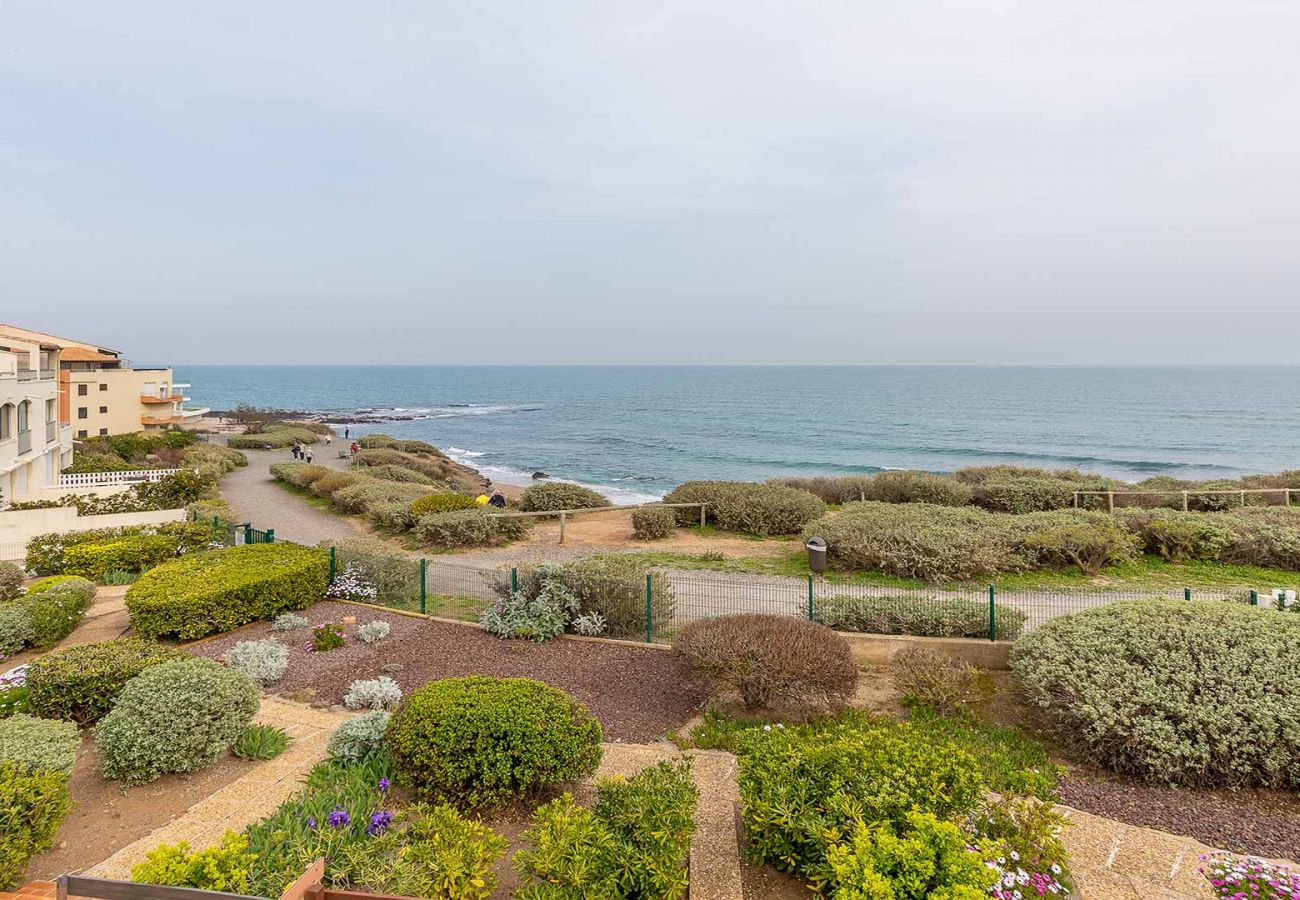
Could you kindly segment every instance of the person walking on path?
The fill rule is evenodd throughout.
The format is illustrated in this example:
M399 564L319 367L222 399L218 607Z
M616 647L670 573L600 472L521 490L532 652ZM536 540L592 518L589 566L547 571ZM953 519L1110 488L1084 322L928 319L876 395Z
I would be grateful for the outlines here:
M305 452L305 461L309 464L313 463L314 455L313 451L309 446Z
M300 445L296 442L292 445L291 450L292 454L295 460L300 458Z
M325 436L325 442L328 447L332 444L332 433L327 433Z
M350 454L353 456L358 452L359 448L358 444L356 442L352 442L349 449Z
M344 436L346 440L350 439L350 427L345 425L345 432Z

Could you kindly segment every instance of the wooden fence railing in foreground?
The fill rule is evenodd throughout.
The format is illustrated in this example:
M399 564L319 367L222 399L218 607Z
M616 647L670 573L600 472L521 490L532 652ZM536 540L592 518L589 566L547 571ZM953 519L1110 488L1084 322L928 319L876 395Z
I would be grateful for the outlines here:
M1283 496L1286 507L1291 505L1293 492L1300 493L1300 489L1286 488L1257 488L1255 489L1212 489L1156 491L1123 491L1082 490L1073 492L1073 506L1078 509L1081 496L1105 496L1107 500L1107 510L1114 512L1114 498L1118 496L1181 496L1183 511L1189 511L1189 496L1224 495L1240 496L1240 506L1246 506L1246 494L1271 494Z
M72 874L61 876L56 883L56 899L85 898L89 900L266 900L251 896L190 888L156 885L88 877ZM329 888L322 884L325 862L318 858L281 896L280 900L419 900L399 895L379 894Z
M681 508L699 507L699 527L705 527L707 503L671 503L655 502L643 504L581 508L576 509L522 512L507 512L493 514L497 518L513 518L558 516L560 523L559 543L564 545L567 516L575 514L632 510L650 507Z

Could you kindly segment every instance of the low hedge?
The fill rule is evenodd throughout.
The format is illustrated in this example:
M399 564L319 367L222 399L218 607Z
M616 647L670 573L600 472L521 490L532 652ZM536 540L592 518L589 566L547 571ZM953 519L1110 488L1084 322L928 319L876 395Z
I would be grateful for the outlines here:
M337 470L331 469L325 466L300 462L284 462L272 464L269 468L271 475L275 478L293 485L299 488L306 489L317 480Z
M81 621L96 595L96 585L83 578L73 577L52 583L53 579L37 582L24 597L13 604L26 612L32 631L32 645L43 650L53 646L73 631Z
M563 691L530 679L475 676L437 680L415 691L389 721L385 740L397 772L424 800L446 800L466 808L498 804L536 791L551 784L576 780L594 771L601 758L601 726L582 704Z
M214 529L209 521L170 523L146 526L131 526L75 532L51 533L36 536L27 542L25 568L30 575L55 575L67 573L67 551L71 548L91 544L104 544L141 536L165 536L170 540L171 552L168 556L177 556L200 550L208 549L224 538L223 532ZM77 558L84 562L94 558L94 554L83 554Z
M214 761L219 753L231 746L252 719L260 703L260 691L246 675L208 659L194 658L152 666L125 685L112 709L95 728L94 737L104 777L137 785L151 781L164 774L196 772Z
M334 491L331 499L334 505L344 512L358 514L364 513L377 504L396 501L412 502L425 494L427 489L425 485L383 480L376 478L365 478Z
M493 546L522 537L533 522L527 517L497 517L494 510L475 508L456 511L423 515L417 521L411 532L423 543L441 547Z
M836 477L784 477L769 480L768 484L777 484L807 491L817 496L828 504L842 504L848 502L865 500L867 487L872 478L867 475L851 475Z
M874 634L972 638L987 639L989 635L989 609L987 601L894 595L890 596L838 596L817 602L815 613L818 621L836 630ZM1013 640L1020 635L1027 619L1027 613L1003 603L995 603L995 627L997 640Z
M226 631L255 620L270 618L284 611L304 608L323 598L329 585L329 559L326 551L292 544L253 544L193 554L150 570L128 590L125 599L132 627L140 634L154 638L166 635L188 640Z
M761 484L735 481L690 481L676 487L663 498L668 503L706 503L706 521L722 529L764 535L794 534L810 522L825 514L825 505L819 497L805 490L774 483ZM688 526L699 522L699 510L689 507L680 507L676 512L678 525Z
M80 645L54 650L37 658L30 664L27 674L28 702L32 714L46 718L63 719L85 725L96 721L108 712L124 685L147 667L189 657L181 650L137 638L121 638L116 640Z
M31 770L50 770L69 774L73 769L80 744L80 736L76 725L66 721L38 718L23 713L0 719L0 760L15 762Z
M433 483L434 479L424 473L400 464L386 464L368 467L367 474L378 479L399 482L421 484L427 485Z
M657 540L666 538L672 535L675 530L677 523L676 511L672 507L654 506L649 506L633 510L632 515L633 537L638 540Z
M64 551L63 573L97 580L110 571L142 572L176 556L176 543L170 536L162 534L132 534L99 543L85 543L68 546Z
M410 513L417 519L425 515L436 513L450 512L475 508L477 504L475 498L463 494L451 493L427 493L408 504Z
M519 508L523 511L552 511L612 506L611 501L602 494L581 485L556 481L548 481L532 485L524 491L519 503Z
M1201 787L1300 787L1300 684L1294 676L1295 647L1300 646L1300 617L1225 602L1147 600L1118 602L1054 619L1017 641L1011 661L1029 699L1081 753L1108 768L1154 782Z
M62 772L45 770L35 771L12 761L0 761L0 889L12 889L23 875L32 857L52 847L55 835L69 808L70 802L66 775Z
M329 470L326 474L312 481L308 488L311 493L318 497L332 499L334 494L338 491L362 480L363 476L356 474L334 470Z
M315 444L321 436L306 427L284 426L274 426L255 434L233 435L228 438L227 446L234 449L284 449L296 444Z
M403 501L385 501L371 505L366 512L366 518L374 525L379 528L397 532L405 532L413 528L416 523L417 519L411 512L410 504Z
M946 506L962 506L970 504L974 491L970 486L949 477L927 472L907 470L882 472L872 477L865 487L862 499L893 503L907 503L918 502Z

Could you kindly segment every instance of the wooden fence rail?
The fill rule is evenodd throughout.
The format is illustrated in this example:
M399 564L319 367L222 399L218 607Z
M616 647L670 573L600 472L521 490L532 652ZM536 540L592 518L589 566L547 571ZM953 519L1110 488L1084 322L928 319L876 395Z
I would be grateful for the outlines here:
M677 508L690 508L699 507L699 524L701 528L705 527L707 503L673 503L655 502L635 505L594 507L560 510L494 513L493 518L517 518L558 516L560 523L559 543L564 544L567 517L573 514L630 510L652 507Z
M1073 506L1078 509L1081 496L1105 496L1107 500L1107 510L1113 512L1114 508L1114 498L1118 496L1182 496L1182 510L1189 511L1189 496L1222 495L1239 495L1242 507L1246 505L1246 494L1274 494L1283 495L1287 506L1291 505L1291 493L1300 489L1284 488L1257 488L1253 489L1209 489L1154 491L1143 491L1139 490L1125 491L1082 490L1073 492Z

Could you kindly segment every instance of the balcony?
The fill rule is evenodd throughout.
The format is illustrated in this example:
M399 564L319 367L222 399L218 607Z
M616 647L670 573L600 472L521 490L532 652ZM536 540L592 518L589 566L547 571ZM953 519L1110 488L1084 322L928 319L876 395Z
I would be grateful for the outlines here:
M178 393L168 395L164 394L156 394L142 393L140 399L142 403L149 404L160 404L176 402L181 402L190 399L182 394Z
M54 380L56 376L55 370L49 369L24 369L20 368L17 372L17 380L21 382L41 380Z
M32 447L32 439L30 430L18 431L17 437L18 441L18 453L21 455L30 452Z

